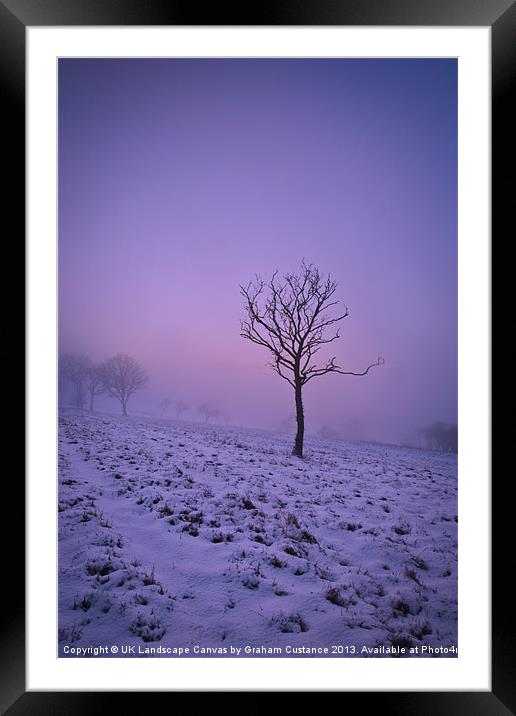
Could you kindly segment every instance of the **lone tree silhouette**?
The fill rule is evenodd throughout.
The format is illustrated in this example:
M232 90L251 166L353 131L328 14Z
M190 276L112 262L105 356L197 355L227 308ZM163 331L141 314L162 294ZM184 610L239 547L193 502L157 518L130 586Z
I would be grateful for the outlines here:
M241 321L241 336L267 349L273 355L273 360L269 365L294 388L295 396L297 430L293 452L295 456L302 458L305 426L302 394L303 386L314 378L330 373L339 373L343 375L365 376L373 367L383 365L385 361L380 357L362 372L346 371L336 364L336 357L329 358L324 365L319 366L312 360L324 345L331 343L339 338L339 329L335 330L331 328L349 315L347 307L343 305L342 310L333 316L326 312L341 303L332 299L337 288L337 283L321 275L316 267L302 261L300 274L286 274L282 283L277 282L277 270L267 284L259 276L245 287L240 285L240 291L245 301L246 320Z
M119 401L122 407L123 415L127 416L127 404L130 397L137 391L143 388L148 383L148 378L143 368L131 357L125 354L118 353L114 356L106 360L102 365L101 370L102 380L108 394Z

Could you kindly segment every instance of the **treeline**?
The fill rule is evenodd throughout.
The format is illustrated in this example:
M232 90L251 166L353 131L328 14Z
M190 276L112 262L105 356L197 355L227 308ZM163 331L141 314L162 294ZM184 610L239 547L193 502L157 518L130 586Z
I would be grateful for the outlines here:
M432 450L447 452L457 453L458 449L458 429L456 424L451 424L440 421L437 421L428 426L420 428L416 431L418 435L421 447Z
M60 392L66 387L70 388L73 405L79 409L84 409L87 404L93 412L95 397L104 394L120 402L123 415L127 415L128 401L134 393L145 387L148 381L148 377L141 365L128 355L119 353L99 363L94 363L88 355L80 354L62 353L59 358L59 368Z
M171 410L175 412L176 418L179 419L183 413L190 410L190 406L180 399L175 402L169 397L165 397L159 401L158 406L160 416L165 416L169 414ZM231 413L226 410L222 411L214 405L207 403L203 403L197 407L197 412L204 418L204 422L207 423L212 419L222 418L227 425L231 418Z

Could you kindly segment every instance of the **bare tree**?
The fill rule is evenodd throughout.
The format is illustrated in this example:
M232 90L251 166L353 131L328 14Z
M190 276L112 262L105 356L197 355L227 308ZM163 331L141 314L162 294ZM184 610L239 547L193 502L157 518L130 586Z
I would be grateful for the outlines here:
M163 416L165 412L169 409L172 404L172 400L167 397L165 397L160 401L158 406L160 411L160 415Z
M220 413L218 409L205 403L200 405L198 409L201 414L205 417L206 424L210 418L218 417Z
M177 419L179 419L181 414L187 410L188 410L188 406L184 401L180 400L179 399L176 403L176 411Z
M343 370L336 362L336 357L331 357L319 366L313 358L323 347L340 338L339 329L332 328L349 315L346 305L335 316L327 313L341 302L333 299L337 286L330 276L323 277L316 267L303 261L299 274L286 274L282 283L277 282L277 270L267 284L259 276L245 287L240 285L240 291L245 301L246 320L241 321L241 336L266 349L272 354L273 360L269 365L294 388L295 396L297 431L292 454L302 458L305 426L302 393L303 387L312 379L330 373L338 373L343 375L364 376L374 367L385 363L380 357L361 372Z
M93 411L95 397L106 392L106 388L104 384L103 377L102 366L98 364L96 365L90 364L88 367L85 378L85 386L89 396L90 404L90 411Z
M420 438L423 446L430 450L457 453L458 445L458 429L456 424L449 424L442 421L437 421L426 427L417 429L416 432Z
M118 353L114 356L106 360L102 365L101 371L103 383L108 394L119 401L122 406L123 415L127 416L127 404L130 397L139 390L145 387L148 381L147 375L142 367L131 357L125 354Z
M291 433L295 430L296 422L296 418L294 413L293 413L286 417L278 424L278 428L279 432L284 433Z
M72 400L76 408L83 409L86 386L86 381L91 364L91 361L88 356L79 354L62 353L59 359L59 372L61 377L68 382L72 389Z
M321 427L318 433L319 437L326 439L335 440L339 440L340 438L338 431L333 428L329 427L325 425Z

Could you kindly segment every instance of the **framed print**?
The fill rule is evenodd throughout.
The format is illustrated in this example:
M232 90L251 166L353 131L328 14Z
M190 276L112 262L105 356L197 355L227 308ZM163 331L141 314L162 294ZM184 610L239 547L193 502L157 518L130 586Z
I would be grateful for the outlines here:
M344 691L346 698L382 699L382 707L400 714L431 707L443 713L510 713L515 707L511 670L513 647L507 596L496 584L503 572L507 508L491 470L491 229L503 231L508 187L500 181L510 121L507 87L513 72L515 11L512 3L426 5L379 4L283 8L261 17L194 18L181 6L72 2L65 6L4 0L1 6L3 71L14 156L9 206L25 219L27 239L27 392L26 601L5 626L4 709L11 713L50 709L56 713L107 708L103 691ZM20 565L21 534L8 558ZM17 485L9 504L24 504ZM26 172L19 154L27 146Z

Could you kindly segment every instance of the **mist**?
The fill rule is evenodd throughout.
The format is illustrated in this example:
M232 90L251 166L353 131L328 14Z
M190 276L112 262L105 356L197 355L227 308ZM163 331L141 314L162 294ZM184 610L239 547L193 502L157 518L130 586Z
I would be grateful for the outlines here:
M59 60L59 350L86 354L98 362L120 351L134 357L149 374L149 386L132 397L128 409L160 415L159 401L169 397L172 404L163 417L176 418L175 402L182 400L189 406L180 419L205 422L198 406L208 403L221 413L209 422L287 431L294 415L293 389L267 366L268 353L239 336L244 307L239 288L258 274L269 280L273 272L297 272L303 259L339 283L335 296L350 309L338 340L324 353L348 370L361 370L381 354L386 363L363 378L328 374L307 384L304 395L307 434L312 436L325 429L347 439L409 443L417 429L434 421L457 422L457 69L456 60L80 60ZM119 413L116 402L99 395L95 409Z

